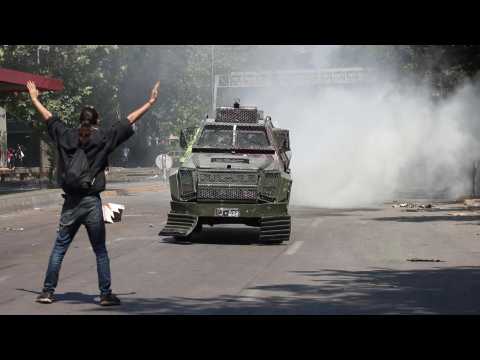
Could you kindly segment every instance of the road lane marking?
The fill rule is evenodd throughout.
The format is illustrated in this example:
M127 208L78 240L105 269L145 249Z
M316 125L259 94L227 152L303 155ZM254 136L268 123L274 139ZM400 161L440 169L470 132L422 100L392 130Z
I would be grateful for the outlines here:
M295 254L302 245L303 245L304 241L296 241L289 247L285 253L287 255L291 255Z

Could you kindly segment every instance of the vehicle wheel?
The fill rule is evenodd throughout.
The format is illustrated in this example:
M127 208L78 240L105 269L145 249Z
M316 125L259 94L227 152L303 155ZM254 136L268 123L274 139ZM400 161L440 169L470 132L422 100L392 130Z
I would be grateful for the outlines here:
M272 241L267 241L269 242L264 241L263 244L266 245L279 245L283 243L285 241L281 240L276 240Z
M197 224L193 231L192 230L192 234L194 233L198 233L202 231L202 223L198 222L197 223Z
M197 223L197 224L191 233L187 236L174 236L174 239L177 241L184 241L191 242L194 235L195 234L200 233L202 230L202 225L201 223Z
M190 238L191 235L187 236L173 236L174 240L178 242L187 242L191 239Z

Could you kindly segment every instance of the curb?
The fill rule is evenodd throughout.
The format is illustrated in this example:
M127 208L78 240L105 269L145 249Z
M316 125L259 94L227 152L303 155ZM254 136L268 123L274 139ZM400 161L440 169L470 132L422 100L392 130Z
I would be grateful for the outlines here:
M60 207L63 203L64 198L60 195L64 192L60 189L51 189L49 190L38 190L20 193L5 195L0 196L0 214L4 214L24 210L31 210L38 208L55 205ZM156 192L168 190L168 186L163 184L156 184L154 185L134 186L117 189L108 189L101 193L102 198L131 195L146 192Z
M54 189L52 190L39 190L26 193L3 195L0 198L0 212L1 214L30 209L39 208L56 204L61 205L64 199L61 197L62 191L58 189Z

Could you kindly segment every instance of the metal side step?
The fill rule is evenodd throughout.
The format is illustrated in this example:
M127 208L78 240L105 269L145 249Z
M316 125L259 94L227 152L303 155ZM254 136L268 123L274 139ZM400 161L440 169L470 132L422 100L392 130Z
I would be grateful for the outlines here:
M169 213L168 216L167 222L164 228L160 231L159 236L179 236L186 237L191 234L197 225L198 221L198 217L196 216L181 214Z
M260 225L260 232L259 241L266 243L280 243L284 241L289 241L290 237L291 229L291 216L283 216L281 217L267 217L261 218Z

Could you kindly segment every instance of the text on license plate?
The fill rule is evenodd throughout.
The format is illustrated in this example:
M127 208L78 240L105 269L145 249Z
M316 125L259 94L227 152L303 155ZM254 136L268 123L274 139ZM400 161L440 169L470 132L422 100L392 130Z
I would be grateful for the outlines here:
M215 211L215 216L222 217L238 217L240 216L240 212L239 209L225 208L216 208Z

